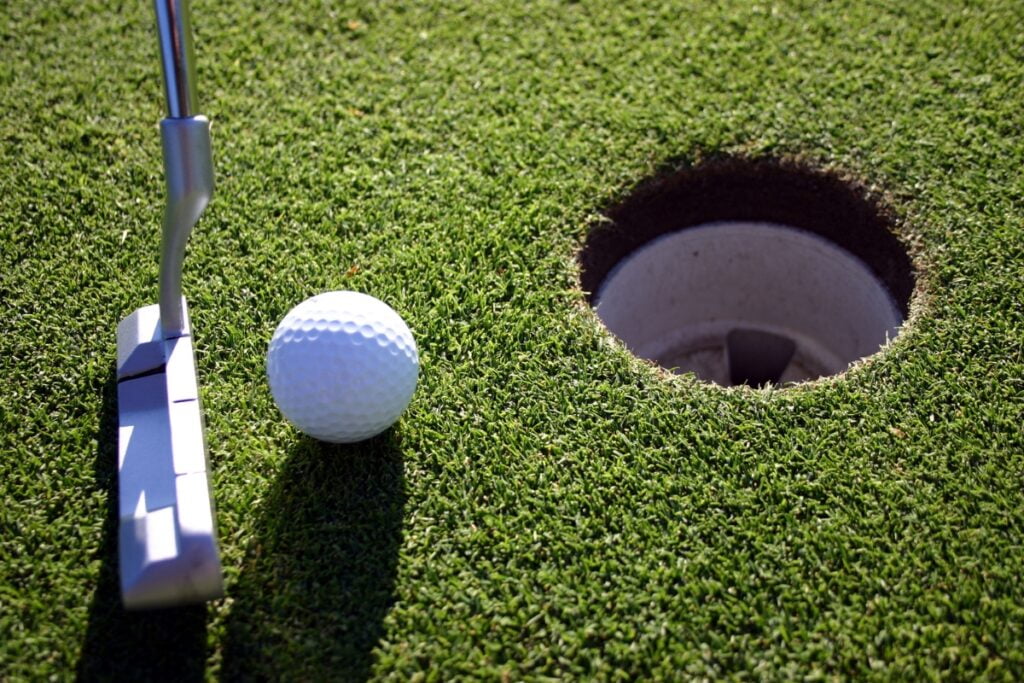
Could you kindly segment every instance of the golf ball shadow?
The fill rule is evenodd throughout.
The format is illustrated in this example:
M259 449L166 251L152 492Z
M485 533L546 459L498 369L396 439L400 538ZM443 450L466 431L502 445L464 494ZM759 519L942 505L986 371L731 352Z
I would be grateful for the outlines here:
M405 474L399 431L389 431L358 444L329 444L309 438L297 439L265 493L246 531L247 545L236 579L228 590L233 602L227 621L222 674L229 680L254 678L313 680L367 680L373 661L372 653L384 631L384 619L393 604L405 506Z

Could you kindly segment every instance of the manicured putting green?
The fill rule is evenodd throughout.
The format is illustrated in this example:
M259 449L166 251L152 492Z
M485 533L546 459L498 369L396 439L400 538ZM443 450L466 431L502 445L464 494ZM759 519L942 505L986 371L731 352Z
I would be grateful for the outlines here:
M212 120L217 194L190 242L186 270L228 597L203 608L125 615L117 596L115 326L126 313L155 299L162 178L158 130L163 103L152 13L147 4L17 0L0 5L0 303L0 679L406 679L867 678L1024 678L1024 459L1023 114L1024 7L1018 2L827 3L667 2L264 3L194 2L199 106ZM785 391L714 387L640 362L602 328L580 284L575 255L603 213L653 176L715 158L790 159L846 177L882 199L919 272L905 330L885 353L837 378ZM422 376L413 403L394 429L365 444L330 448L299 436L275 410L263 375L266 344L283 313L312 294L339 289L361 290L388 302L409 323L421 351Z

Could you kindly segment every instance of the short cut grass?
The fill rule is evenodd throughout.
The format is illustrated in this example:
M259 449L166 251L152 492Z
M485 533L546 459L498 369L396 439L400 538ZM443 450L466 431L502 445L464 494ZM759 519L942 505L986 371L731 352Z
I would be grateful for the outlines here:
M0 2L0 456L0 679L192 678L350 680L744 678L1024 678L1024 420L1023 5L1019 2L588 2L266 3L198 0L193 4L200 108L213 122L217 194L190 242L184 277L194 324L228 597L196 608L126 615L117 588L115 327L133 308L155 301L162 172L156 122L164 115L152 10L146 3ZM885 353L838 378L786 391L717 388L661 372L632 357L600 327L580 286L575 254L601 213L656 172L724 154L802 160L854 179L886 197L920 271L907 331ZM352 288L384 299L405 317L421 346L422 374L413 405L393 430L365 444L330 448L296 434L273 407L263 374L265 345L282 314L312 293Z

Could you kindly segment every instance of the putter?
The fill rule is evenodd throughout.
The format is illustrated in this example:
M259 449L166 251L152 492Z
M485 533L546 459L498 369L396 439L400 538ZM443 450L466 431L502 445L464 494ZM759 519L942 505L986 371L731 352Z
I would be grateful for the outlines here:
M187 238L209 201L213 190L209 120L195 113L195 76L192 64L191 27L187 0L155 0L156 12L168 116L160 124L167 193L162 236L159 303L136 310L118 324L117 363L119 426L118 474L119 488L119 561L123 604L128 609L151 608L201 602L224 594L208 470L208 460L187 305L181 291L182 266Z

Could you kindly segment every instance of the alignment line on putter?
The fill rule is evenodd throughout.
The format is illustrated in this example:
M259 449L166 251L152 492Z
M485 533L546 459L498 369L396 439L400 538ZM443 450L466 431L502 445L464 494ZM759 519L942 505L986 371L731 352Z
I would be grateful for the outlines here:
M209 121L196 112L190 19L186 0L155 0L168 115L160 124L167 189L161 252L159 303L136 310L119 324L117 369L119 422L118 478L119 486L119 560L123 603L129 610L201 602L224 594L208 470L208 459L187 304L181 293L182 266L187 238L212 196L213 184Z

